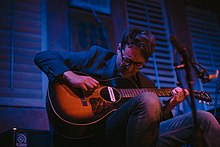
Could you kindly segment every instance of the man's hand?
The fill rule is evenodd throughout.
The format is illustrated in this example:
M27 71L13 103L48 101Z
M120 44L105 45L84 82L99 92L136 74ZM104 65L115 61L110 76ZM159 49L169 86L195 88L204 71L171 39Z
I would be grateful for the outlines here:
M176 87L176 88L172 90L173 96L170 100L168 104L166 106L164 110L164 114L166 115L169 114L172 109L177 105L183 101L186 97L190 95L188 90L187 89L183 89L179 87Z
M179 87L176 87L176 88L172 90L173 96L170 102L171 103L175 105L179 104L180 103L188 96L189 96L189 91L187 89L183 89Z
M67 71L63 73L63 78L72 86L77 88L81 88L84 91L92 90L98 87L99 83L98 81L93 78L89 76L78 75L74 73L71 71Z

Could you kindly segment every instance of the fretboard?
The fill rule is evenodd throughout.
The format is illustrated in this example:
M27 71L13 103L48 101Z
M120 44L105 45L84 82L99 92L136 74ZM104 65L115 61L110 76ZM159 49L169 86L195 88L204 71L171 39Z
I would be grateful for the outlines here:
M174 89L172 88L165 88L161 89L153 88L142 88L140 89L118 89L120 93L123 98L130 98L138 95L144 92L151 92L155 93L158 97L168 97L172 96L172 92L170 92Z

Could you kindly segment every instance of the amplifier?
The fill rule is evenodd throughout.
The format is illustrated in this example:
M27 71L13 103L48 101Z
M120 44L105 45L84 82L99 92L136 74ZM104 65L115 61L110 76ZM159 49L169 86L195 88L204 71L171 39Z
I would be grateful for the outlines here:
M49 131L35 130L21 129L15 128L13 128L9 130L0 134L0 147L49 147L51 141L49 135Z

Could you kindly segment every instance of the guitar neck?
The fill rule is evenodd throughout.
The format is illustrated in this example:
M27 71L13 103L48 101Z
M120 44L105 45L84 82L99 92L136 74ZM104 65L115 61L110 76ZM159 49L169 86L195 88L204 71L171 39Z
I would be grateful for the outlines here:
M173 88L165 88L161 89L151 88L142 88L140 89L118 89L120 93L123 98L130 98L138 95L144 92L151 92L155 93L158 97L168 97L172 96L172 92Z

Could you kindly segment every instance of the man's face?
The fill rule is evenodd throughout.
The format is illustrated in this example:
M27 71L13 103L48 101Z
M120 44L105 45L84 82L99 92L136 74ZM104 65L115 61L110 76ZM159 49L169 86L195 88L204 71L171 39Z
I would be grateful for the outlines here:
M126 77L127 78L132 76L138 72L140 68L142 68L145 63L146 63L145 59L142 54L140 50L136 47L129 47L126 45L124 50L121 50L121 48L119 44L117 52L118 54L116 63L117 69L119 73L122 77Z

